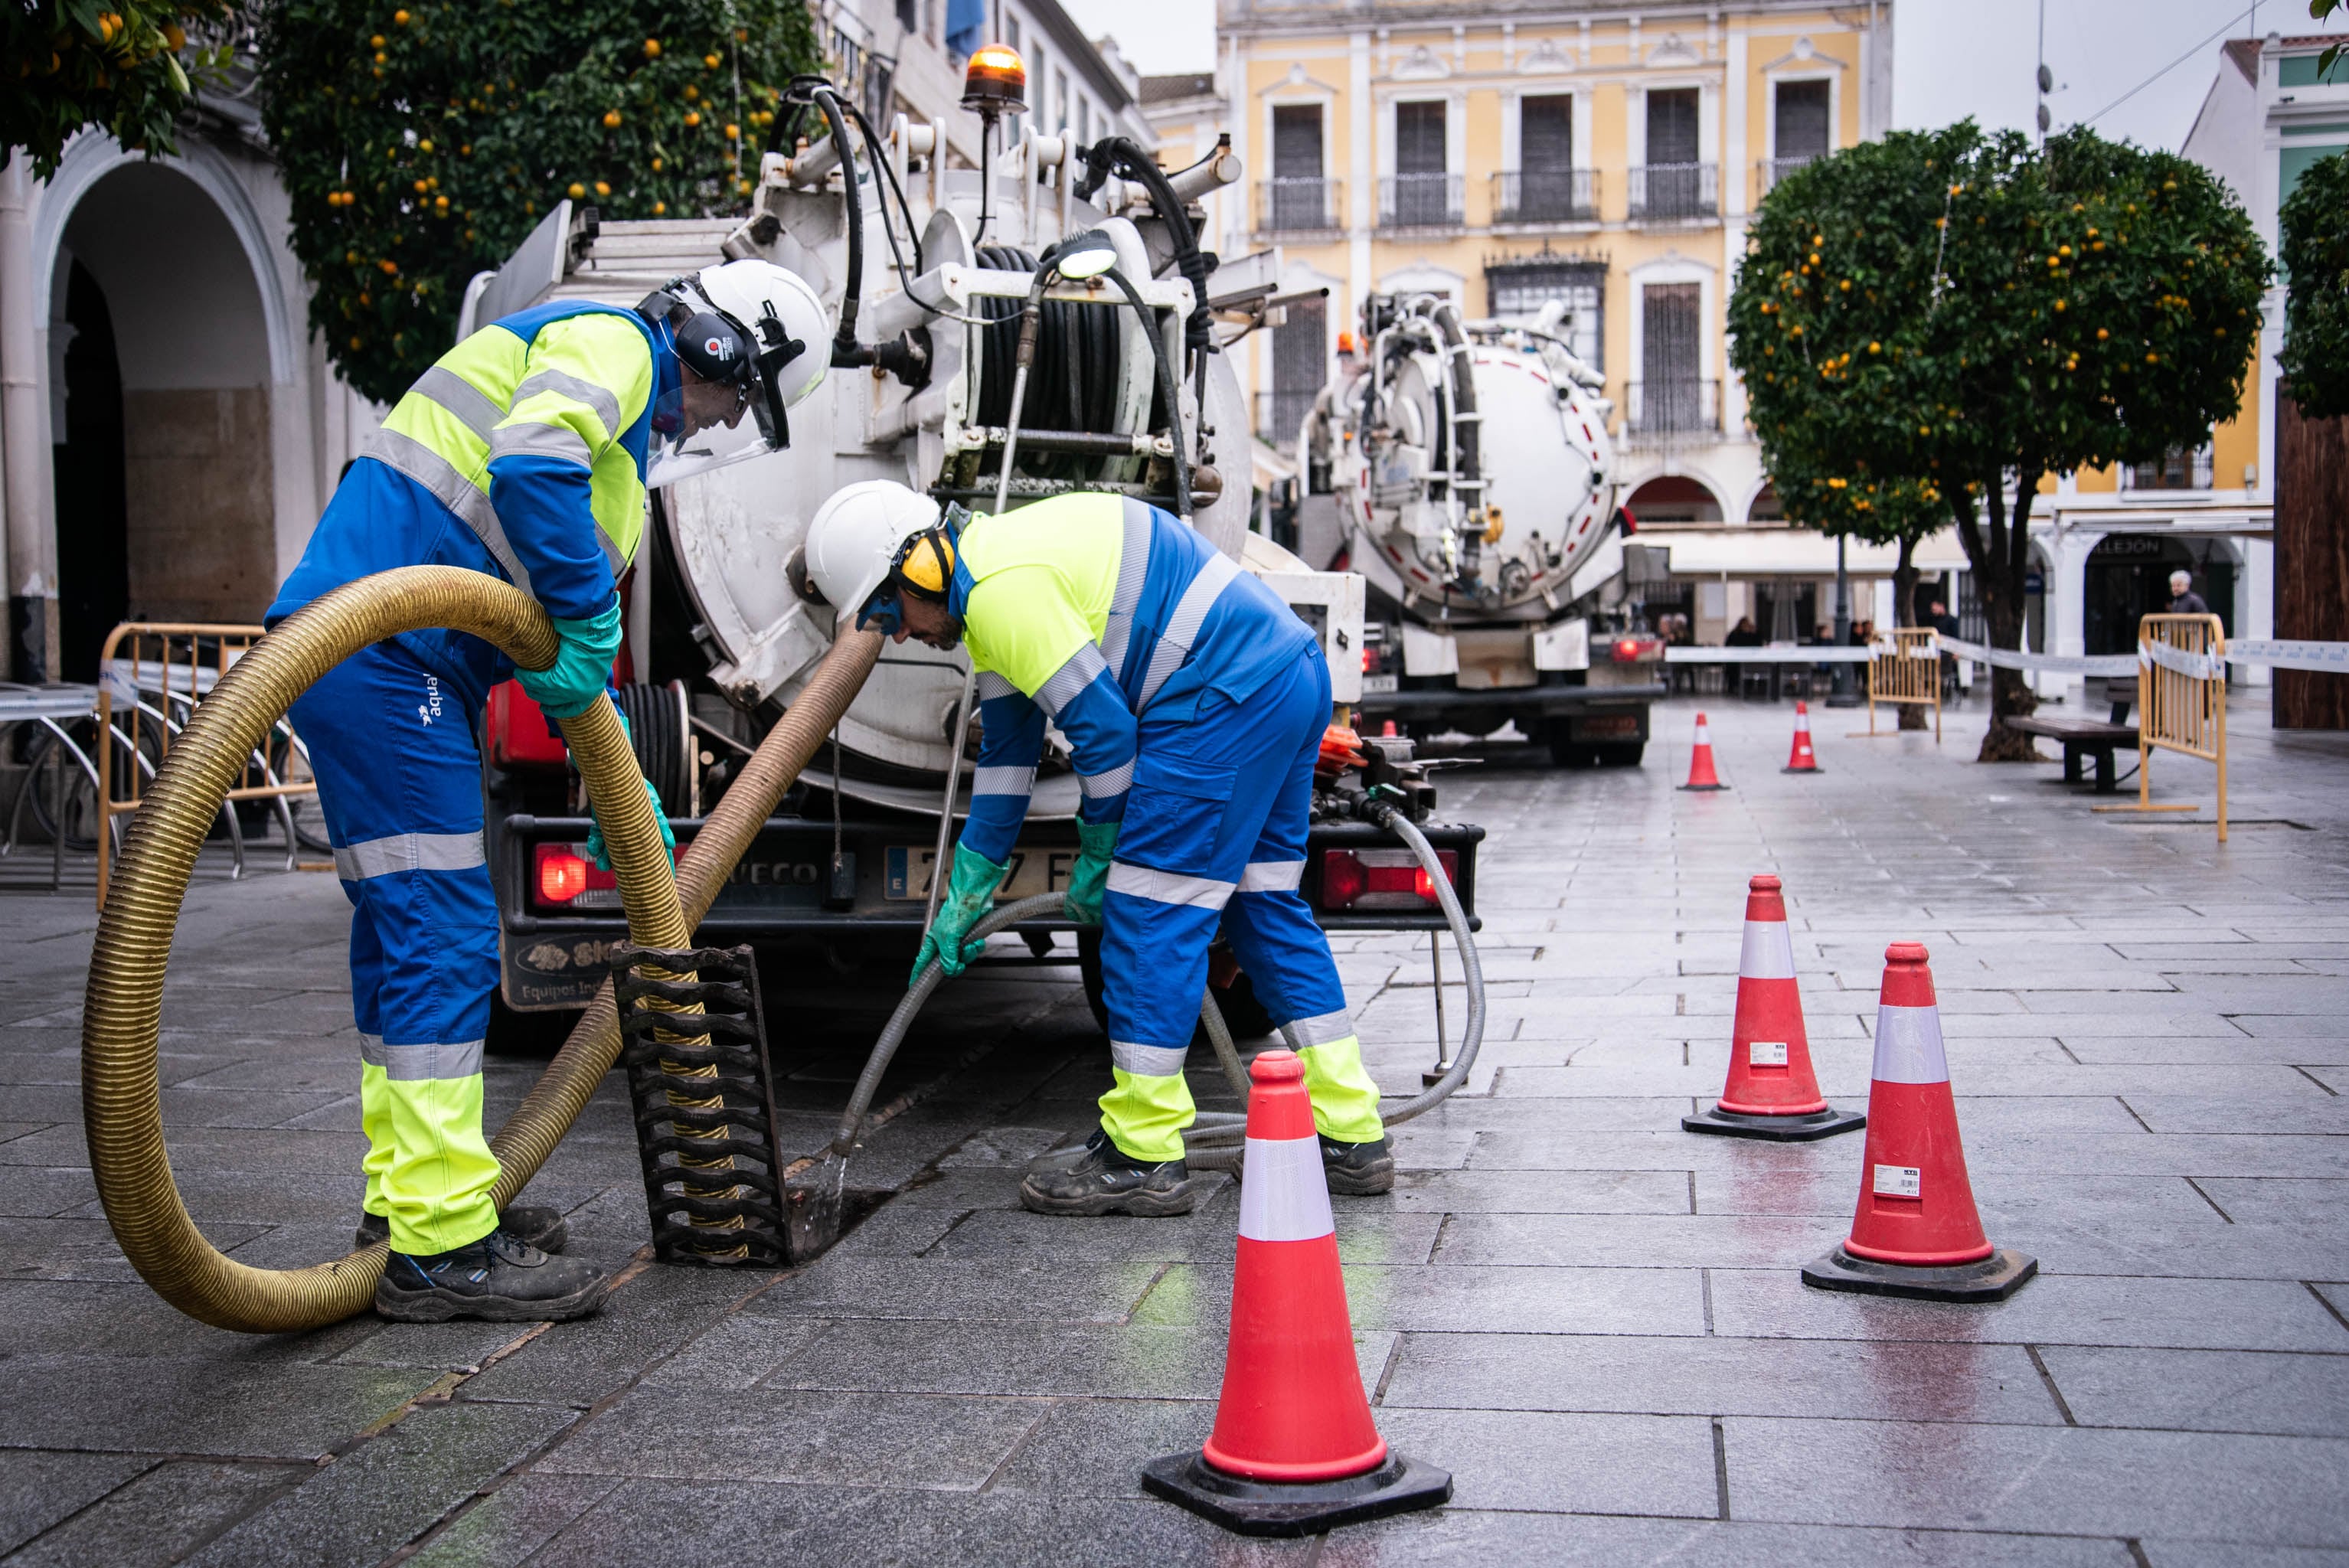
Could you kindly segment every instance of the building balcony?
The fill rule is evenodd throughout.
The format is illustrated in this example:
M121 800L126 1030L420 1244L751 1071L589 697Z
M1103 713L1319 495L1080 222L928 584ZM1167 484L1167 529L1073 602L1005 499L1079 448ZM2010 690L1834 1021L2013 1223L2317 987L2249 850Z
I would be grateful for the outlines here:
M1676 378L1630 382L1627 390L1625 433L1631 445L1691 443L1718 438L1720 431L1720 381L1711 379Z
M1599 173L1591 169L1506 171L1492 174L1493 222L1497 225L1583 224L1599 222Z
M1276 177L1257 181L1256 230L1258 233L1294 235L1341 232L1344 229L1342 181L1318 177Z
M1630 187L1629 217L1634 222L1664 223L1704 222L1715 219L1719 212L1718 166L1711 163L1672 163L1637 166L1629 170Z
M2212 449L2207 446L2196 450L2173 449L2156 460L2120 466L2119 487L2129 492L2210 490L2214 483L2214 465Z
M1778 182L1796 170L1816 160L1816 156L1805 156L1760 160L1757 164L1759 191L1766 195Z
M1254 394L1255 432L1259 439L1285 453L1293 452L1304 421L1310 413L1319 391L1316 390L1263 390Z
M1379 227L1392 231L1458 229L1464 226L1463 176L1446 173L1393 175L1381 180Z

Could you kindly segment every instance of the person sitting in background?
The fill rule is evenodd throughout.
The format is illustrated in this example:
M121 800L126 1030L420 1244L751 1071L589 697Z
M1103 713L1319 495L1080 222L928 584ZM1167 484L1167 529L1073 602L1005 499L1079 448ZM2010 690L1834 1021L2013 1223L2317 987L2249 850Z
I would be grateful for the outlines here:
M2209 606L2200 595L2193 591L2191 573L2182 568L2172 572L2168 580L2171 597L2168 613L2176 614L2210 614Z
M1723 645L1727 647L1747 648L1763 646L1764 640L1752 617L1748 615L1741 617L1725 637Z

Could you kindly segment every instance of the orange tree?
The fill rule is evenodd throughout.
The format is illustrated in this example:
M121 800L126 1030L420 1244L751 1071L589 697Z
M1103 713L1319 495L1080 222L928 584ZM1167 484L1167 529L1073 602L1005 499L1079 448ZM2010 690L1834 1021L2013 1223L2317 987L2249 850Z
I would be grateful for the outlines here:
M2016 132L1985 135L1969 120L1936 132L1899 132L1809 165L1775 186L1756 214L1730 305L1733 354L1767 459L1815 475L1931 483L1956 525L1995 646L2021 646L2030 512L2043 480L2080 468L2149 459L2207 441L2213 424L2235 415L2257 337L2269 262L2239 203L2198 164L2072 129L2034 149ZM2006 724L2034 703L2018 672L1997 670L1983 761L2029 758L2031 739Z
M228 0L23 0L0 7L0 60L5 60L6 90L0 93L0 153L27 150L36 178L53 175L65 143L86 125L103 126L127 150L165 154L175 150L174 122L193 98L191 73L200 78L226 64L227 44L191 49L186 25L217 22L229 13Z
M2280 250L2289 284L2284 342L2279 358L2290 393L2306 418L2327 418L2349 414L2349 154L2335 154L2309 165L2280 211Z
M469 279L498 264L564 197L622 219L714 216L745 209L789 78L818 66L812 22L803 0L267 0L260 6L264 118L293 206L292 243L314 285L310 320L346 380L367 397L389 402L449 345Z

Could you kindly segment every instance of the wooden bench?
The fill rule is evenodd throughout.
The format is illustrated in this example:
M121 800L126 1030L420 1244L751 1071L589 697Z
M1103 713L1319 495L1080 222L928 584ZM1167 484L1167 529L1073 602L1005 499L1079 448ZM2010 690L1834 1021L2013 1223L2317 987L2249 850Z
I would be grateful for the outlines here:
M2129 703L2124 699L2114 703L2112 720L2037 715L2007 719L2009 728L2054 740L2063 745L2064 783L2083 783L2083 758L2094 758L2095 765L2095 793L2116 793L2117 782L2114 753L2117 748L2138 748L2138 727L2126 722Z

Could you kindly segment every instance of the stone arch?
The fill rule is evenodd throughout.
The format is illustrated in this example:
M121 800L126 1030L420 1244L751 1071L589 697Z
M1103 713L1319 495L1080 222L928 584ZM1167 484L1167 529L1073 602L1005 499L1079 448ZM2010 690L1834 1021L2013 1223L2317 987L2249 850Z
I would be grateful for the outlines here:
M1684 473L1651 475L1631 489L1622 503L1641 525L1652 521L1661 523L1720 522L1724 511L1718 490L1702 479Z

